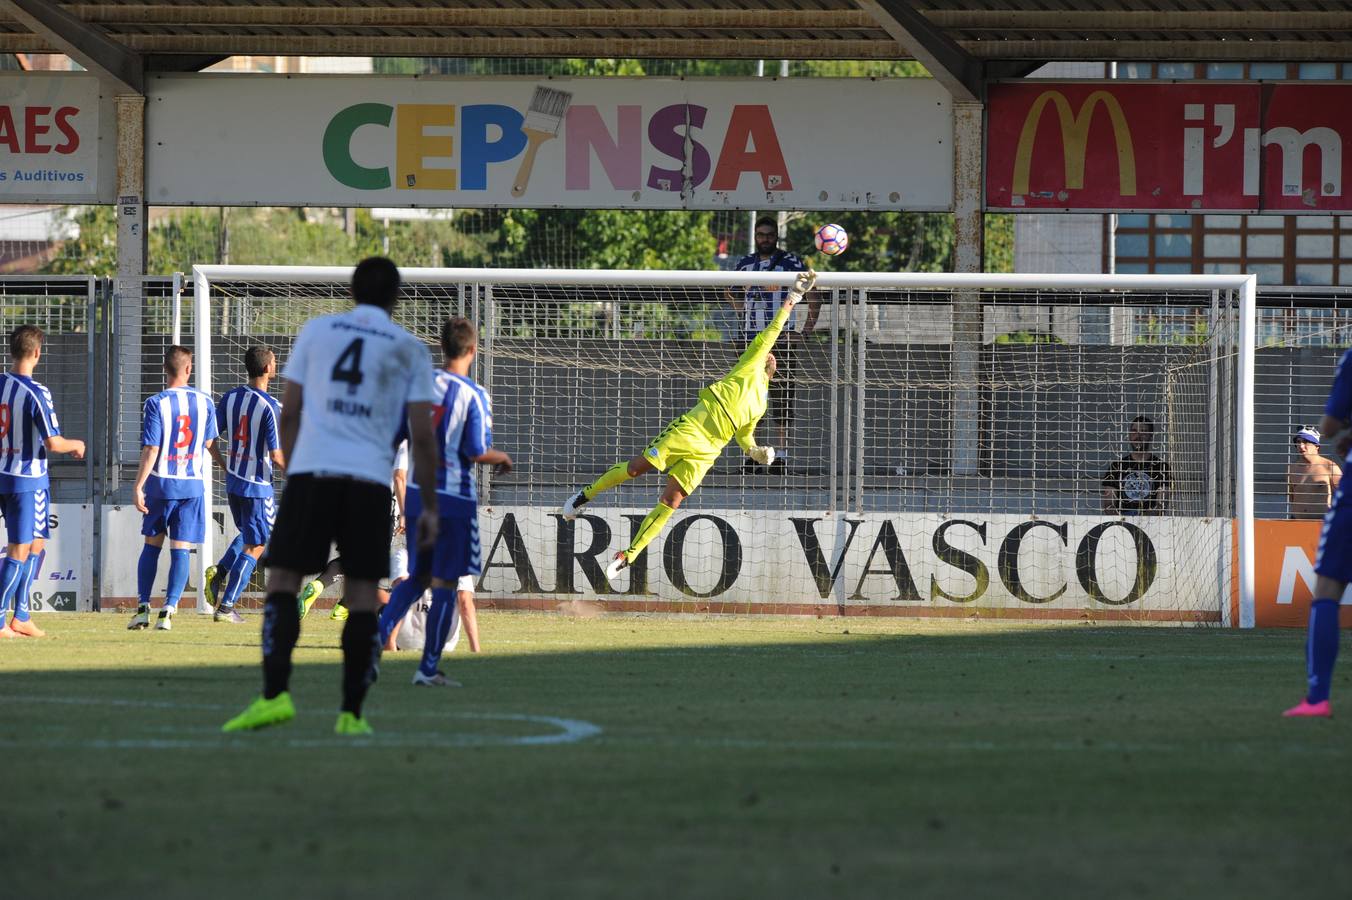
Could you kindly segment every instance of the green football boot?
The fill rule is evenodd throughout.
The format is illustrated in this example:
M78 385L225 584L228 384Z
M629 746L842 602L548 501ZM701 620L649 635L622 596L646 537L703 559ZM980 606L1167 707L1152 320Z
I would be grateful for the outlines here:
M226 733L241 731L255 730L290 721L295 718L295 710L289 692L284 692L269 700L259 696L242 712L222 725L222 731Z
M335 734L349 736L373 736L373 730L366 720L357 716L350 712L340 712L335 725Z

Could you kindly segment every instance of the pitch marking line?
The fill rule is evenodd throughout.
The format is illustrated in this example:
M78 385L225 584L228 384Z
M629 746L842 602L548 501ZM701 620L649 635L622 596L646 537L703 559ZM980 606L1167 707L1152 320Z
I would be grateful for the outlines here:
M301 748L348 746L386 748L420 748L487 746L546 746L578 743L602 735L603 728L584 720L542 715L511 713L427 712L423 713L388 713L390 719L405 717L448 719L488 722L515 722L541 725L555 730L546 733L522 735L500 735L476 733L450 734L439 732L379 732L368 738L293 738L280 742L282 746ZM238 737L187 737L183 738L145 738L0 740L1 747L116 749L190 749L220 747L240 748L278 746L274 741L260 742ZM236 708L222 705L130 700L99 700L80 698L28 697L7 697L5 702L83 706L111 706L171 710L225 712ZM301 713L304 718L319 718L318 712Z

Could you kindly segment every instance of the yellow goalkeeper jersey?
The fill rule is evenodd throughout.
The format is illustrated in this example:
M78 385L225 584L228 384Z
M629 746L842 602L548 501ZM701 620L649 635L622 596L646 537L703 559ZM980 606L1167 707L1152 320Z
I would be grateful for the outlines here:
M788 319L790 310L781 308L769 325L752 341L733 368L725 377L701 390L699 403L689 413L710 436L724 445L734 437L744 452L754 446L754 429L767 410L769 380L765 370L765 361Z

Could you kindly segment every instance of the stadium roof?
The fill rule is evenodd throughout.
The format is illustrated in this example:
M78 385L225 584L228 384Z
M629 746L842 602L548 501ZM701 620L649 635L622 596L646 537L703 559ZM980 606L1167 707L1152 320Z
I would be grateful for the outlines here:
M979 96L983 79L1023 75L1040 63L1057 60L1352 60L1352 7L1344 0L921 0L581 0L446 0L173 0L169 2L0 0L0 53L65 52L89 67L139 90L145 71L193 71L231 55L452 57L545 57L821 59L919 59L958 96Z

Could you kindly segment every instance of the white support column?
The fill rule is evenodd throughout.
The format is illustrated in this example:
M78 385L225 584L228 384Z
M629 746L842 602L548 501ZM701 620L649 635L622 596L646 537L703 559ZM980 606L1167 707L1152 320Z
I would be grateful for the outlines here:
M116 484L118 468L122 461L140 451L122 440L124 434L139 427L140 409L143 397L141 380L143 277L145 272L147 246L144 195L144 96L136 94L120 94L115 98L116 116L117 203L116 218L117 257L113 307L116 369L110 369L109 378L116 387L117 410L114 419L119 426L109 443L105 463L112 484Z
M1236 476L1236 514L1238 534L1238 564L1239 628L1254 628L1256 623L1255 600L1254 415L1254 389L1256 346L1256 276L1249 275L1240 291L1240 303L1236 405L1237 453Z
M212 379L210 291L208 279L194 268L194 370L197 388L213 398ZM199 614L209 614L213 612L206 595L206 569L214 563L213 544L214 514L212 475L213 465L204 459L203 470L204 492L204 516L207 522L203 540L199 548L196 570L199 588L197 610ZM223 422L219 427L228 428Z
M984 223L982 209L984 173L982 139L984 105L979 103L954 100L954 233L953 272L974 273L982 271L984 260ZM954 414L952 426L953 475L976 475L979 463L979 395L977 387L980 349L985 332L979 293L961 292L954 294L952 324L952 381L954 388Z

